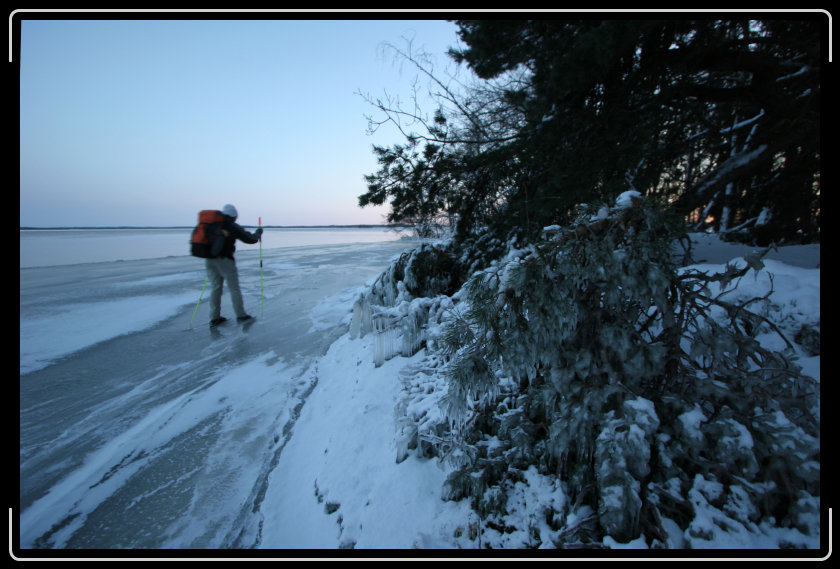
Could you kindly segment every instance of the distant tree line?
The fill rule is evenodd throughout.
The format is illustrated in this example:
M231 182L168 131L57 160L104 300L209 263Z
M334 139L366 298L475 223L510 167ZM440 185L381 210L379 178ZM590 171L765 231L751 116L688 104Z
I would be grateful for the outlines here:
M479 80L465 87L435 76L415 53L401 53L432 81L439 106L429 117L390 101L371 101L389 122L402 126L409 117L420 131L405 131L406 141L387 147L373 147L380 169L366 178L368 191L359 197L360 206L390 203L388 222L430 227L450 224L460 244L537 238L544 227L572 222L580 204L608 204L622 192L634 189L685 219L693 230L712 229L727 238L758 244L820 241L820 89L822 22L814 18L631 20L624 19L460 20L456 22L464 48L448 52L455 62L466 64Z

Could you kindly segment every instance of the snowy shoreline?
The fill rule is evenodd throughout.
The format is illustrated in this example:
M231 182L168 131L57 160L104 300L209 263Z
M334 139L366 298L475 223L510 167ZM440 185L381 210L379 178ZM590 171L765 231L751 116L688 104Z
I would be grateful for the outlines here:
M141 405L128 424L118 409L144 399L160 379L183 382L185 364L213 359L206 350L220 343L212 339L189 359L175 355L165 364L166 347L150 344L163 360L142 365L145 380L118 396L94 409L90 419L70 416L61 437L71 443L98 429L101 442L89 447L82 457L66 456L70 468L43 488L41 499L29 503L20 516L21 544L25 549L40 543L55 547L257 548L263 550L310 549L473 549L481 546L480 521L466 501L442 501L441 488L447 473L444 463L402 454L397 423L408 405L426 405L425 413L434 413L433 400L409 399L413 375L425 354L391 358L377 366L374 361L374 336L351 337L352 301L402 246L398 243L363 246L364 250L386 252L367 266L367 277L351 287L339 279L362 258L349 259L324 278L333 281L329 293L295 298L283 296L306 287L337 258L328 251L296 258L279 251L269 262L268 302L301 307L309 337L329 337L321 353L297 361L277 348L295 345L293 335L278 343L276 332L290 317L278 310L258 320L263 335L226 330L231 350L220 368L209 368L196 385L168 398ZM780 314L794 323L820 321L819 249L819 245L781 249L775 253L789 261L783 264L770 252L764 273L774 274L773 284ZM131 294L163 291L177 301L168 308L184 316L194 295L171 294L185 284L171 274L177 262L168 259L166 270L146 272L138 281L130 274ZM172 444L201 425L216 425L193 443L210 451L202 466L166 473L159 470L175 449ZM520 501L510 514L532 522L542 503L565 498L536 476L520 488ZM711 271L744 253L744 247L705 240L705 236L692 236L699 243L694 258ZM51 367L35 369L37 358L24 354L24 336L35 340L38 326L24 322L22 294L21 335L21 382L51 377ZM148 343L184 325L161 322L120 340L97 339L99 354L145 337ZM155 525L161 534L146 541L125 532L144 532L161 503L154 495L172 493L181 506ZM243 284L253 297L258 281L253 251L242 254ZM773 548L772 534L763 542L750 535L731 534L732 541L718 547ZM26 463L49 469L48 457L37 459L45 443L25 448L21 439L21 477ZM769 282L763 278L744 278L742 294L765 294ZM790 542L809 548L820 548L819 519L812 537L793 536ZM21 431L45 409L25 407L21 396ZM807 373L819 381L819 355L801 358ZM647 547L647 543L614 543L604 543L614 549ZM125 275L97 274L99 283L119 282ZM107 511L120 512L129 519L109 524ZM97 426L91 421L114 414L108 427ZM71 349L57 367L70 365L76 357ZM62 343L46 335L43 350ZM68 322L84 318L85 311L68 313ZM179 477L150 483L157 473ZM103 304L106 314L123 308ZM60 532L48 529L66 519ZM134 499L127 496L132 486L138 486ZM38 551L23 549L24 559ZM220 483L228 494L217 494Z
M424 359L423 351L409 358L396 356L375 367L373 334L354 339L349 332L336 341L316 365L324 372L298 420L288 452L297 466L293 474L275 470L263 509L265 520L260 548L318 548L473 549L482 546L474 531L480 521L464 502L446 502L440 497L446 469L434 459L422 460L412 453L401 463L399 441L392 428L392 408L414 404L406 401L412 394L399 388L410 389L410 373ZM794 323L819 324L819 245L782 249L775 254L807 268L795 267L770 258L761 274L744 278L737 294L744 297L765 295L772 285L780 317ZM766 535L719 531L707 547L744 550L777 548L780 539L810 549L820 549L820 520L814 520L811 537L793 531L787 537L768 527ZM547 503L565 498L535 474L529 485L522 485L519 506L513 505L510 515L525 526L538 520L536 513ZM715 241L695 234L696 256L704 262L693 267L714 272L722 271L725 264L754 249ZM820 357L800 354L804 372L820 381ZM612 550L643 549L650 546L642 541L623 544L611 539L603 544ZM688 543L674 526L671 547L684 548ZM437 412L429 397L421 414ZM283 516L288 510L298 513L293 521ZM497 544L514 542L515 535L500 539ZM520 547L527 547L528 537L523 535ZM400 522L411 520L410 530ZM342 406L348 402L354 403L349 409Z

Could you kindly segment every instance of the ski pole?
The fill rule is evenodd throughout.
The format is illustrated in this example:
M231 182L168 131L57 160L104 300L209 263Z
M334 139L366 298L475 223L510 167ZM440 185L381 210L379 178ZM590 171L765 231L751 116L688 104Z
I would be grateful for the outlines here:
M261 296L261 310L260 314L263 314L264 297L263 290L263 262L262 257L261 234L259 241L260 263L260 274ZM258 217L258 226L261 227L261 217Z
M192 324L197 311L199 305L203 296L204 290L205 292L206 285L209 279L209 276L205 278L204 284L201 291L200 296L193 312L190 322L190 328L192 328Z

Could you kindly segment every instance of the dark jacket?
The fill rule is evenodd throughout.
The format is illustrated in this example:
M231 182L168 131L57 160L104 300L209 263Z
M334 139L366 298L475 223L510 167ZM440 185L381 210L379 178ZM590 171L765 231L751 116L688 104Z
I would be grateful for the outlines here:
M222 226L223 231L225 232L226 238L224 245L219 256L234 259L235 245L237 239L248 244L254 244L259 241L262 230L260 229L254 233L249 232L235 222L233 218L225 216L225 220Z

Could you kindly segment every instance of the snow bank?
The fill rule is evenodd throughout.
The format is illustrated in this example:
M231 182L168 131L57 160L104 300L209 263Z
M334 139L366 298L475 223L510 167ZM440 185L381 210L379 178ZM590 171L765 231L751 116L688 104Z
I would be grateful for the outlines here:
M734 259L740 258L759 248L743 244L722 241L718 235L707 233L693 233L689 235L693 249L694 263L701 264L724 264ZM820 269L820 243L814 244L783 246L770 250L765 258L771 260L779 261L794 268Z
M727 301L744 301L769 295L761 314L776 324L789 340L793 340L807 327L820 328L820 269L801 268L772 259L764 259L761 271L751 271L738 282L736 288L726 295ZM812 354L798 346L798 362L805 374L819 381L820 377L820 354ZM765 348L782 351L787 343L777 334L768 331L757 338ZM698 264L687 268L710 274L720 273L725 270L725 264ZM800 257L800 261L807 265L814 264L814 259L808 246ZM740 268L746 265L744 258L733 258L730 263ZM711 292L719 294L721 289L716 284ZM785 256L795 256L794 251L785 251ZM818 266L819 253L817 249L816 262Z
M318 385L309 397L295 425L291 440L284 450L282 466L272 472L261 510L264 519L260 548L450 548L458 546L458 534L466 536L465 528L473 516L467 504L441 501L441 490L446 473L437 461L411 457L397 464L394 409L400 394L399 371L417 358L394 358L375 368L372 358L374 337L370 334L353 341L347 334L335 342L316 365Z
M426 350L404 358L396 348L388 358L377 358L382 349L375 329L369 334L344 334L316 364L317 386L306 402L283 457L282 465L271 473L269 488L261 508L262 530L261 548L429 548L528 547L528 532L501 533L484 526L465 500L455 502L442 500L442 487L449 471L447 465L434 459L423 459L418 452L405 453L399 420L407 414L432 414L438 412L430 402L439 402L441 397L439 370L429 370ZM804 324L820 324L820 270L795 267L768 259L763 270L743 278L733 295L752 298L772 291L767 315L790 335ZM709 518L699 517L689 530L701 533L714 530L715 540L695 540L670 520L663 520L669 546L683 548L695 542L708 547L765 548L787 541L799 547L819 547L819 520L812 520L813 537L769 527L722 528L712 516L715 510L708 508ZM508 506L509 527L528 527L543 534L542 543L550 543L550 531L544 513L567 500L560 487L533 471L515 488ZM691 497L697 505L712 498L708 481L696 480ZM800 354L805 372L819 381L819 355ZM649 547L642 539L623 544L608 536L602 546L612 549L643 549ZM321 303L313 316L334 311L328 304L343 302L347 295L338 295ZM680 417L689 431L705 418L699 412ZM694 265L694 269L722 272L724 265ZM575 519L566 519L566 525L575 525ZM737 444L748 445L750 441L741 439Z

